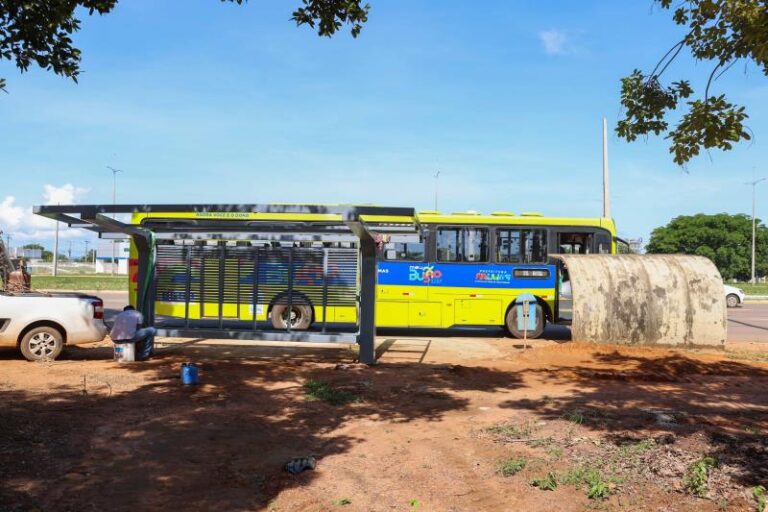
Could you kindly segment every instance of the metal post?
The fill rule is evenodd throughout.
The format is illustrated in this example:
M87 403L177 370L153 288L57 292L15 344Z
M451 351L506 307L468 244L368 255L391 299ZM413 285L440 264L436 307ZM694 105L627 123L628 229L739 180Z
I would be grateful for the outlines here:
M219 245L219 259L218 292L218 321L219 329L223 329L223 318L224 296L224 289L225 283L224 279L225 265L226 241L223 245Z
M56 220L55 237L53 256L53 266L52 275L56 278L58 271L58 263L59 241L59 222Z
M150 308L154 310L154 300L148 300L148 296L151 286L144 288L144 284L150 282L152 269L150 268L149 261L152 248L148 237L133 235L133 240L137 250L138 262L137 289L137 302L135 305L136 309L141 313L147 321L151 320Z
M236 315L239 322L241 320L240 315L241 307L240 303L241 291L241 269L239 251L235 251L236 258L235 258L237 269L237 274L236 297Z
M288 332L291 332L292 309L293 303L293 246L289 247L288 278L288 302L286 326Z
M358 338L359 350L359 359L361 363L372 365L376 363L375 348L375 308L377 273L376 250L376 244L373 238L368 235L360 238L361 268L360 307L360 329Z
M192 253L194 246L190 247L187 247L186 270L185 302L185 327L189 328L189 313L191 297L191 282L192 280L191 275Z
M322 303L323 307L322 324L322 332L325 333L327 324L326 317L327 319L328 295L328 285L327 281L328 273L328 269L329 249L324 247L323 252L323 290Z
M112 200L113 208L116 204L116 177L118 172L124 172L123 170L117 169L110 166L105 166L113 173L113 195ZM116 248L115 241L113 238L112 243L112 251L111 272L113 276L116 272ZM117 218L114 214L112 218Z
M253 315L253 330L256 331L258 330L258 299L259 288L258 284L259 280L259 256L260 248L256 247L254 258L253 277L253 297L252 301Z
M756 281L755 260L756 246L756 212L755 214L756 206L756 185L768 178L762 178L746 183L752 186L752 233L751 256L751 277L750 282L754 284Z
M527 344L527 337L529 320L530 312L530 303L527 297L523 302L523 308L522 306L523 311L524 327L523 331L524 335L524 350L528 349Z
M606 118L603 118L603 218L611 218L610 198L609 191L609 181L608 158L607 121Z
M200 254L200 289L199 293L200 303L200 319L202 320L205 316L205 277L206 255L206 247L201 247Z

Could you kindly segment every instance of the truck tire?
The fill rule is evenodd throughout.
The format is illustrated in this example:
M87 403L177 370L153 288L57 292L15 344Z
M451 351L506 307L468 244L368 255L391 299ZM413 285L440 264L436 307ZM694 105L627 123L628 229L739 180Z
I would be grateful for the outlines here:
M20 349L22 354L27 360L32 361L54 360L61 354L64 344L64 338L62 333L53 327L41 326L32 329L25 334L20 343Z
M514 337L518 339L522 339L525 337L523 330L518 330L518 313L517 315L518 308L514 305L509 308L506 317L506 327L509 333ZM541 336L545 327L545 321L543 309L539 303L535 305L536 324L535 328L527 331L527 339L534 339Z
M309 328L312 322L312 307L307 305L291 305L291 330L305 330ZM288 305L281 305L277 304L273 306L270 314L270 318L272 325L275 329L286 330L288 321Z

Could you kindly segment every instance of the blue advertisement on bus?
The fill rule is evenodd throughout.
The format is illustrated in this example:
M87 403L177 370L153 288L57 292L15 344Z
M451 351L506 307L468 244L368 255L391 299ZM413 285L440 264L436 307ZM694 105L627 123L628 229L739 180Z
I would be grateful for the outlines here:
M464 263L460 264L440 263L386 262L378 262L378 285L396 285L495 288L555 288L555 268L551 265L497 265Z

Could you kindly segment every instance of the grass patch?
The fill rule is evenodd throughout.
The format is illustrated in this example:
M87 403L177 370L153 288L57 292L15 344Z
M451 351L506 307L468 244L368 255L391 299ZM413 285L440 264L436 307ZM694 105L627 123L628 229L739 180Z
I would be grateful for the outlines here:
M756 512L765 512L768 508L768 497L767 492L765 487L761 485L752 488L752 495L757 502L756 507Z
M528 442L527 445L533 448L544 448L548 450L554 445L557 445L557 442L551 437L547 437L545 438L535 439Z
M546 448L545 452L551 459L558 460L562 457L562 452L563 454L562 448L556 445L553 445Z
M415 510L416 509L420 509L421 507L421 502L417 499L411 499L409 502L410 507Z
M554 490L558 487L558 483L557 478L555 474L550 471L546 476L538 478L534 478L530 481L530 485L538 488L541 490L550 491Z
M630 457L644 453L656 446L655 440L650 438L637 441L629 441L619 444L619 455L623 457Z
M579 409L573 409L566 412L563 417L568 421L575 423L579 425L583 424L585 419L585 415L583 410Z
M716 459L709 456L705 456L690 465L684 478L684 486L689 493L695 496L704 497L708 490L708 480L710 472L713 468L717 467L718 463Z
M768 362L768 352L750 351L726 351L726 356L728 359L741 361L760 362Z
M517 424L500 424L485 428L485 432L509 439L523 439L530 438L537 428L532 421L528 420Z
M352 501L348 498L341 498L333 501L333 505L338 506L342 506L351 505Z
M361 397L349 391L336 388L330 383L314 380L309 380L303 386L307 399L313 401L324 401L332 405L344 405L349 403L362 401Z
M587 467L579 467L570 470L560 477L561 483L574 485L578 488L586 488L586 493L588 498L593 500L598 499L602 500L608 497L615 491L616 485L616 481L611 478L606 478L598 469Z
M748 295L768 295L768 284L764 283L758 283L754 284L750 283L725 283L727 284L741 289Z
M509 477L514 475L526 467L527 463L527 459L524 457L513 457L500 461L497 465L497 473L504 477Z
M88 291L113 290L128 291L128 277L125 275L117 276L97 274L96 275L49 276L37 275L33 275L31 279L31 285L33 289L56 290L84 290Z

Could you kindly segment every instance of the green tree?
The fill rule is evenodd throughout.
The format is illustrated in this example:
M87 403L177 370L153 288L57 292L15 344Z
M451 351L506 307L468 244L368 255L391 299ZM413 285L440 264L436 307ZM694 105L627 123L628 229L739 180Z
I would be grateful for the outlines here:
M0 0L0 60L12 60L22 72L27 71L32 63L44 69L72 79L76 82L80 71L81 52L73 44L72 35L80 29L81 21L78 17L78 8L89 15L103 15L113 11L119 0ZM298 25L308 25L320 35L330 37L346 25L350 27L351 34L356 38L367 19L370 6L361 4L361 0L301 0L302 4L293 11L292 18ZM219 0L243 5L248 0ZM5 80L0 77L0 90L5 90ZM178 0L180 9L184 0Z
M723 213L714 215L699 214L691 216L678 216L665 226L654 229L646 248L647 253L686 254L705 256L714 262L724 279L748 280L751 276L751 242L752 230L751 217L743 214L733 215ZM756 274L760 276L768 274L768 228L758 222L756 241Z
M675 23L685 28L686 34L669 49L649 73L636 69L621 81L621 102L625 112L616 129L617 134L628 141L633 141L639 136L667 133L666 138L671 141L670 151L676 164L684 165L704 149L716 148L729 151L734 144L752 138L743 122L748 118L744 107L729 102L723 94L712 94L712 84L738 62L754 63L764 75L768 75L768 4L763 0L685 0L674 3L670 0L653 0L653 3L670 12ZM689 80L662 82L664 73L686 47L697 62L709 63L709 73L701 96L691 100L694 91ZM684 99L686 105L680 119L670 132L668 119Z

